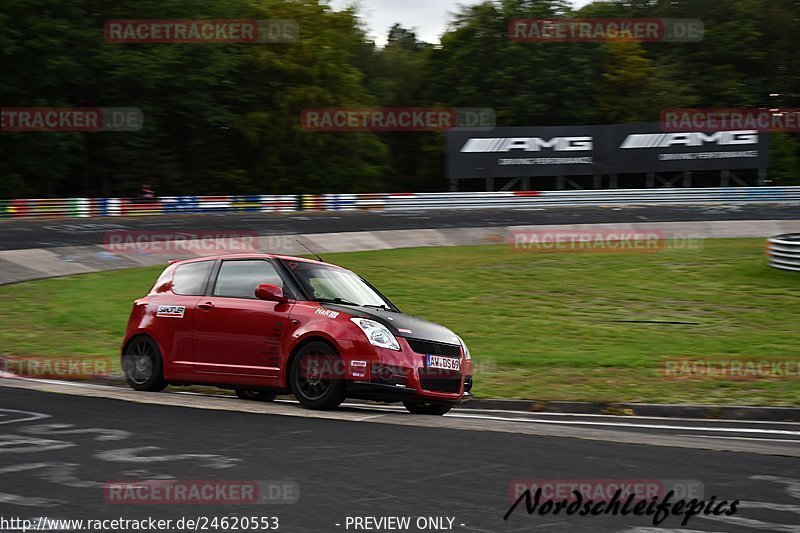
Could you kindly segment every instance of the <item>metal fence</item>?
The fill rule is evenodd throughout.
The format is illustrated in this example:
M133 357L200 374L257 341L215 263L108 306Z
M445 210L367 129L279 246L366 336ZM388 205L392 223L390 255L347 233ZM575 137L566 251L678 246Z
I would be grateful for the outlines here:
M800 233L788 234L775 237L769 239L767 247L770 266L778 269L796 271L800 272Z
M360 194L203 196L186 196L162 197L147 201L139 199L113 198L28 199L0 200L0 217L44 217L48 218L69 217L128 216L203 213L257 213L303 211L408 210L520 208L558 206L689 205L711 205L767 203L800 205L800 187L722 187L716 188L608 189L602 190L469 192L392 194L388 193Z

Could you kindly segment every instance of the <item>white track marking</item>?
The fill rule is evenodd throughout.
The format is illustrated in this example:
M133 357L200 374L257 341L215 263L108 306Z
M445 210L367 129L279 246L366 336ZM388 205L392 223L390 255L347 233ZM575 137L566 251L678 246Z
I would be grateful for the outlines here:
M453 410L454 412L467 414L471 412L482 413L490 413L523 414L529 416L560 417L615 419L676 421L709 423L711 421L723 423L738 424L758 424L781 425L789 425L800 426L800 422L771 421L757 420L715 419L672 417L645 416L633 415L626 416L616 415L590 414L570 413L548 412L536 412L505 410L481 409L462 408Z
M144 464L156 462L168 462L184 460L204 460L206 463L197 465L215 469L222 469L234 467L241 459L233 458L221 455L209 454L190 454L152 455L151 452L155 452L162 449L157 446L144 446L142 447L113 450L96 453L95 457L104 461L125 463Z
M50 462L43 463L29 463L0 468L0 474L17 473L28 471L37 471L36 476L49 482L75 488L88 488L102 486L101 482L96 481L82 480L75 476L74 471L82 465L74 463Z
M374 419L380 418L386 416L386 415L381 414L379 415L374 415L368 416L354 420L357 422L361 422Z
M29 453L51 451L77 446L73 443L55 440L9 434L0 435L0 453Z
M0 408L0 425L13 423L26 422L50 417L50 415L40 413L10 409L6 409ZM29 415L25 418L10 418L14 413L16 414Z
M750 476L750 479L758 481L769 481L777 483L781 483L786 485L786 492L792 497L800 500L800 479L789 478L785 477L764 475L756 475L754 476Z
M31 426L27 426L23 428L19 428L18 432L37 435L61 435L84 434L97 434L93 439L99 441L110 441L123 440L132 436L132 433L123 430L100 428L77 428L72 424L63 424L56 423L52 424L46 424Z
M800 436L800 431L779 430L771 429L741 428L727 428L680 426L649 424L637 424L618 422L606 422L545 420L497 417L482 415L466 415L458 413L448 413L445 417L456 418L464 418L529 423L560 425L575 425L651 429L658 429L688 431L696 431L761 434L770 434L781 435Z
M782 439L761 438L755 437L747 437L725 436L703 435L692 435L682 434L677 436L683 437L702 438L719 439L742 440L746 440L764 442L771 442L794 443L800 444L800 440Z
M76 466L64 463L26 463L0 468L0 475L5 474L17 474L21 472L41 470L44 469L45 473L36 473L41 477L51 482L63 484L74 487L87 485L68 484L78 481L70 472L70 467ZM20 495L0 492L0 504L15 505L29 507L53 507L68 503L62 500L34 497ZM50 469L49 473L46 471Z
M0 492L0 504L15 505L27 507L55 507L69 502L61 500L23 496Z

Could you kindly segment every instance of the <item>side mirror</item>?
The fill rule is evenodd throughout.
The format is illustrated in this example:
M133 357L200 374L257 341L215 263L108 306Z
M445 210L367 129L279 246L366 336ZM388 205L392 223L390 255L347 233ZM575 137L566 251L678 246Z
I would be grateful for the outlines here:
M283 291L280 287L270 284L259 284L255 291L255 296L259 299L267 301L271 301L281 303L285 303L289 300L284 296Z

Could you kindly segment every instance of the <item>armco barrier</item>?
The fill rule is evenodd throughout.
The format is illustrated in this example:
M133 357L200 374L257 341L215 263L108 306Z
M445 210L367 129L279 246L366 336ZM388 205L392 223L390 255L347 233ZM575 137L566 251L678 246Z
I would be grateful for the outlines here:
M509 208L524 207L614 205L678 205L776 203L800 204L800 187L727 187L722 188L622 189L565 191L517 191L481 192L383 194L331 195L308 195L303 197L303 208L309 210L329 211L363 209L412 210Z
M187 196L165 197L149 200L116 198L100 199L77 198L67 199L34 199L0 200L0 217L52 217L135 216L145 215L242 212L260 213L298 211L399 210L478 209L563 206L676 205L706 205L767 203L800 205L800 187L724 187L718 188L610 189L602 190L469 192L389 194L385 193L365 194L279 195L211 196Z
M664 205L778 203L800 204L800 187L727 187L723 188L623 189L560 191L516 191L473 193L427 193L407 195L389 195L386 202L386 209L405 210L509 208L524 207L615 205Z
M800 234L787 234L768 239L767 250L770 266L778 269L796 271L800 272Z

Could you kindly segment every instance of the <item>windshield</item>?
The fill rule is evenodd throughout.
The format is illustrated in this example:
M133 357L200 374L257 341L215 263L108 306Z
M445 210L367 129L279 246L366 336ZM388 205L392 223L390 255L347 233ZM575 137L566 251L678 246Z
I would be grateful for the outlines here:
M286 266L295 276L304 290L313 300L354 305L394 308L393 304L383 297L356 274L340 267L310 263L285 261Z

